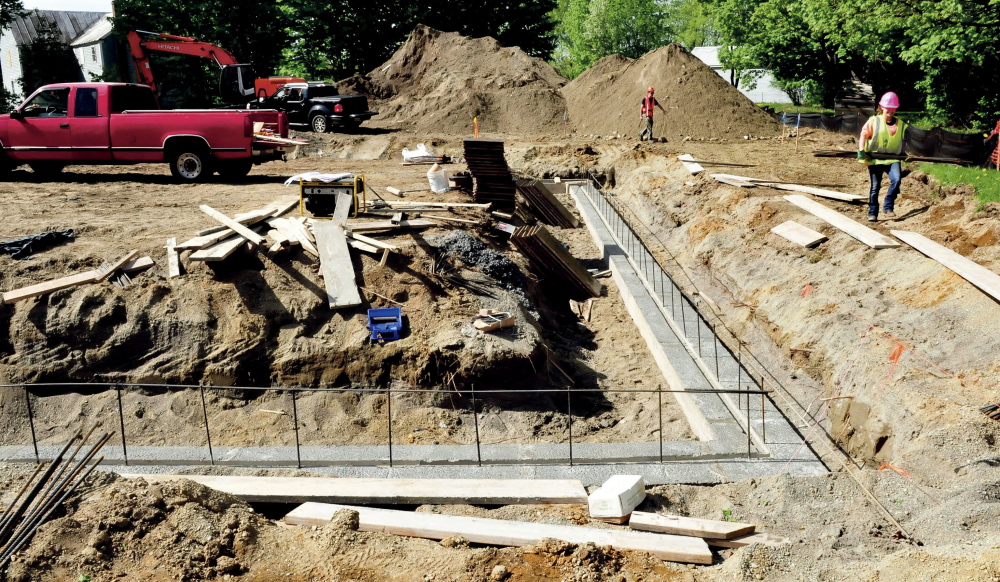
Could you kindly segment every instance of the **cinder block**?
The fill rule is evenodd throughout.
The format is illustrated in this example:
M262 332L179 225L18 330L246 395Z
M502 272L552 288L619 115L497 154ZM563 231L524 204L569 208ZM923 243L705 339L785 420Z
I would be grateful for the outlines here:
M596 519L618 523L625 523L633 510L645 499L644 481L642 475L615 475L610 478L597 490L588 497L590 516Z

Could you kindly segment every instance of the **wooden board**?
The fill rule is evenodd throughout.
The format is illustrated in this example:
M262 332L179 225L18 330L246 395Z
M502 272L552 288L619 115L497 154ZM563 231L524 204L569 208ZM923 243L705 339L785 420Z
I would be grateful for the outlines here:
M424 219L415 219L413 220L402 220L399 224L395 224L390 221L356 222L348 224L347 228L354 232L363 232L379 230L386 230L400 228L413 228L436 227L441 225L435 221Z
M179 254L175 247L177 239L175 237L167 240L166 248L168 267L168 279L176 278L180 276L180 263Z
M218 262L226 259L248 241L243 237L234 235L225 240L199 250L190 255L189 261L212 262Z
M700 173L704 171L704 169L701 165L694 161L695 159L692 155L688 154L683 154L678 156L678 159L684 166L692 175Z
M721 173L710 175L714 178L720 181L729 180L770 187L788 191L795 191L812 194L816 196L848 202L858 202L868 200L865 196L840 192L796 184L778 182L762 179Z
M218 476L191 475L125 475L129 477L141 477L150 482L174 481L188 479L217 490L232 494L248 502L289 503L321 502L325 503L390 505L455 504L488 504L499 505L522 504L574 504L587 502L587 494L580 480L510 479L408 479Z
M655 532L712 539L729 539L754 533L756 528L753 524L739 523L702 519L635 511L633 511L628 525L635 530Z
M335 202L335 210L333 216L333 221L339 225L345 226L349 215L354 211L354 198L351 194L341 193L336 195Z
M391 250L399 250L399 247L391 244L356 233L352 231L347 233L347 236L352 239L368 244L368 245L382 249Z
M788 539L768 533L755 533L750 535L729 539L706 539L707 545L730 548L740 548L754 543L758 543L769 546L773 546L790 543Z
M339 509L349 509L359 512L359 531L379 532L438 540L457 535L475 543L505 546L526 546L538 544L543 538L553 538L576 544L592 543L622 550L646 551L663 560L689 563L712 564L712 554L704 540L697 538L575 526L546 524L446 515L328 504L305 503L285 516L284 522L295 525L325 525Z
M200 209L214 219L233 230L237 234L245 238L250 242L256 245L264 245L265 239L245 226L239 223L222 213L207 205L200 205Z
M278 217L286 213L299 204L299 196L285 196L270 203L265 207L244 213L238 214L233 217L233 220L245 225L253 224L269 217ZM219 232L229 228L222 225L216 225L197 232L198 236L203 236Z
M357 240L348 240L348 245L352 248L357 249L357 250L374 254L378 254L382 252L387 252L387 249L381 249L363 242Z
M800 195L788 195L783 197L786 200L819 218L874 249L893 248L900 246L897 242L815 201Z
M925 237L915 232L896 230L890 230L892 234L905 242L923 254L936 261L968 281L995 300L1000 301L1000 275Z
M94 270L98 273L95 281L104 281L110 277L127 263L133 260L138 254L138 250L132 250L112 263L106 268L100 267Z
M313 228L313 233L316 238L321 270L328 297L328 302L331 309L358 305L362 302L357 287L354 270L351 260L344 228L332 221L315 221Z
M88 271L13 290L2 294L3 303L10 303L46 294L63 289L96 282L98 275L96 270ZM124 272L129 273L148 268L154 264L150 257L143 257L125 263L121 268Z
M794 221L790 220L769 229L775 234L792 242L805 247L811 247L827 240L827 237Z
M746 188L754 188L757 184L749 182L738 180L732 177L725 176L718 174L712 174L711 176L717 181L723 183L739 187Z

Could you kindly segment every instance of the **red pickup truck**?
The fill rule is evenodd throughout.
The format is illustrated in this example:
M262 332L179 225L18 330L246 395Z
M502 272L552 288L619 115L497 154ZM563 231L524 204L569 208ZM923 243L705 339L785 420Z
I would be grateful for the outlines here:
M285 152L295 147L295 140L288 140L288 121L285 113L269 110L160 110L154 95L148 86L117 83L70 83L43 86L37 90L16 110L0 117L0 145L3 151L0 172L5 173L25 163L38 173L59 173L66 165L106 164L167 163L173 176L183 182L202 181L216 171L225 178L243 178L254 164L284 158ZM274 137L263 137L254 127L261 123L273 130Z

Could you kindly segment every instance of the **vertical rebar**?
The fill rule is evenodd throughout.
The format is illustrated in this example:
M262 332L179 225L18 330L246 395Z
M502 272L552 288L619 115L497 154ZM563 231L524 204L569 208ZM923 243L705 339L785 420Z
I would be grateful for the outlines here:
M738 345L737 370L738 374L737 381L738 407L738 409L741 405L742 397L742 364L741 353L742 341L738 341Z
M663 434L662 403L662 384L658 384L658 392L657 390L658 398L659 424L659 454L661 465L663 462L663 441L664 439Z
M36 435L34 423L33 413L30 401L30 393L27 386L23 386L25 394L30 430L36 463L40 463L40 460Z
M714 328L712 328L713 336L713 347L715 367L715 371L716 377L721 387L721 380L719 368L718 345L720 340L715 332Z
M389 465L391 469L393 465L392 444L392 428L391 405L392 391L387 387L386 393L387 395L387 416L388 438L388 445Z
M747 444L747 449L748 459L752 458L751 449L751 436L750 413L750 396L748 392L747 402L748 401L746 422Z
M476 407L476 400L474 388L474 384L471 384L472 398L472 409L474 421L477 456L477 461L479 466L482 466L480 438L478 419L478 415Z
M568 423L569 449L569 456L570 466L573 466L573 451L572 428L571 396L570 387L571 386L567 385L567 401Z
M117 392L118 408L120 424L120 430L124 461L124 462L127 467L129 463L127 455L127 449L123 416L123 411L121 391L121 386L117 384L115 386Z
M203 413L205 424L207 443L210 456L210 461L213 466L214 464L214 455L210 435L209 422L207 414L207 407L204 392L204 386L199 386L202 404L203 406Z
M763 386L762 384L761 401L761 412L762 434L762 440L766 445L766 434L765 411L765 395L763 392Z
M297 417L297 404L296 391L291 389L291 394L293 413L293 419L296 448L297 462L297 468L302 469L301 460L300 444L299 433L299 423Z
M699 358L703 357L702 356L702 352L701 329L701 319L699 314L696 318L697 332L698 354Z
M684 307L685 305L685 297L682 293L680 299L681 314L682 328L686 340L687 338L686 315Z

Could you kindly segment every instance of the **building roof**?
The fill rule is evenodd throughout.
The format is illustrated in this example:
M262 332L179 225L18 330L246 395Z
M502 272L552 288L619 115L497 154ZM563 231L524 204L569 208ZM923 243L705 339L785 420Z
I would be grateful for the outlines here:
M30 43L37 38L41 18L56 25L62 33L62 41L68 45L98 20L107 17L107 12L79 12L40 10L33 10L23 17L15 17L10 26L11 32L17 45L22 46Z
M77 47L92 44L102 40L111 34L113 25L109 19L113 14L107 12L104 17L97 20L70 43L70 47Z

